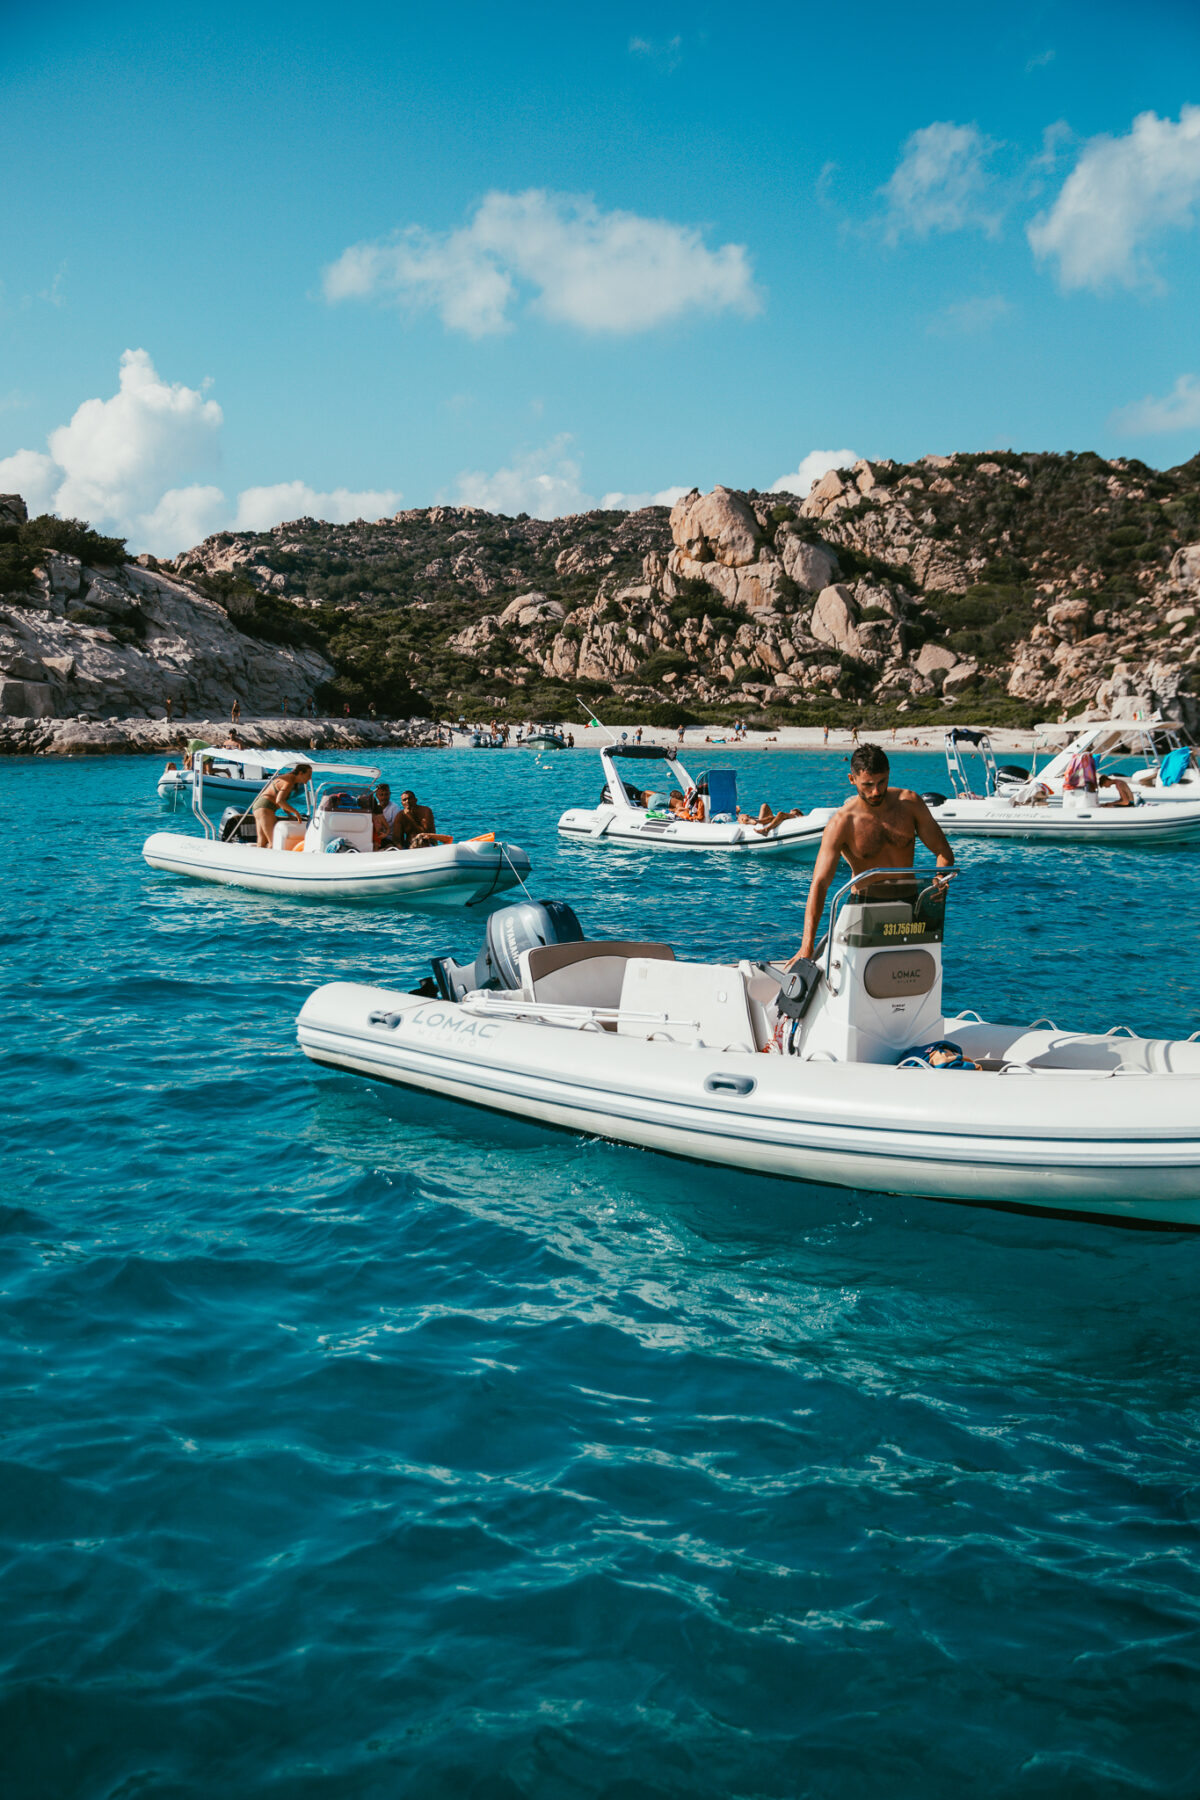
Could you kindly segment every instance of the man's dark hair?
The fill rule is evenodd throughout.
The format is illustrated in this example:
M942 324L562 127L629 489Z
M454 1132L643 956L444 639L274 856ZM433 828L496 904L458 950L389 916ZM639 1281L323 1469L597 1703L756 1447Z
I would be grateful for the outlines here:
M870 743L861 745L853 752L850 762L850 775L860 774L879 775L888 773L890 769L889 758L880 746Z

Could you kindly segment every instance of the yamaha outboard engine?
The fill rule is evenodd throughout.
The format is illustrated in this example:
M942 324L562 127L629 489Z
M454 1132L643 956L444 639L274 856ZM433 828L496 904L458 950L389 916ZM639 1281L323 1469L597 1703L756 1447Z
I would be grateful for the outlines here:
M458 1001L468 992L482 989L514 991L521 987L519 960L523 951L543 945L583 941L584 931L571 906L557 900L525 901L494 911L487 919L485 945L473 963L458 965L450 957L432 959L433 976L439 996L449 1001Z
M219 838L220 842L235 841L256 843L258 830L251 810L232 805L225 808L221 817L219 829Z

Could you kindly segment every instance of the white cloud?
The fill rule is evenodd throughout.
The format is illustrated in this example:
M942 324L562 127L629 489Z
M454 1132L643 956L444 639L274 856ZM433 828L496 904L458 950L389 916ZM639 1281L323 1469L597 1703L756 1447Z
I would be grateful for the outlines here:
M0 492L20 494L25 499L31 518L54 509L55 494L62 478L62 472L50 456L31 450L20 450L0 461Z
M243 490L233 505L220 487L180 480L218 459L222 411L198 390L162 381L145 350L128 350L122 355L118 394L83 401L68 424L49 433L49 454L24 448L0 461L0 491L22 493L32 515L44 511L79 517L127 537L133 551L148 550L160 556L175 555L218 529L263 530L290 517L313 515L336 523L393 512L403 495L391 490L318 492L299 480Z
M888 205L883 227L886 240L893 244L906 236L924 238L935 232L951 232L972 227L994 236L999 226L999 214L984 207L989 180L984 162L996 147L973 125L936 122L913 133L906 142L901 159L882 193Z
M730 243L710 251L699 229L624 211L602 212L591 198L532 189L516 194L492 192L485 196L466 227L439 235L412 225L387 241L353 245L323 273L327 300L376 298L437 310L446 326L477 338L512 328L507 312L521 286L533 291L532 306L550 320L596 332L629 333L661 325L689 311L755 313L760 307L745 246Z
M120 521L126 535L133 538L136 550L145 549L156 555L168 557L193 546L228 524L229 509L225 494L219 487L208 485L191 485L169 490L161 496L154 508L132 521Z
M801 460L795 472L781 476L770 485L769 492L784 492L806 497L814 483L831 470L851 468L859 459L858 452L848 449L833 451L814 450Z
M677 34L668 39L656 40L634 35L629 41L628 48L629 54L648 60L665 68L668 73L673 73L682 60L683 38Z
M538 518L548 519L589 510L596 502L580 485L580 462L566 453L572 438L563 433L544 446L514 460L513 464L490 473L469 470L458 477L457 502L512 516L524 512Z
M247 489L239 494L233 530L263 531L282 521L307 516L338 524L350 523L357 519L372 519L394 513L403 496L399 491L383 490L354 491L342 488L320 493L299 480Z
M1116 412L1111 422L1114 429L1134 435L1147 435L1200 430L1200 378L1190 373L1179 377L1168 395L1161 397L1148 396Z
M601 509L610 510L636 511L649 506L672 506L690 490L682 486L671 486L655 492L626 493L618 491L609 492L603 495L599 503Z
M215 460L222 413L218 404L180 383L168 385L159 378L147 352L128 349L121 358L119 392L110 398L84 400L68 424L49 433L49 452L63 473L54 503L57 511L73 516L123 522L152 509L173 479Z
M1177 124L1148 112L1138 115L1125 137L1102 135L1089 140L1051 208L1033 220L1026 233L1038 259L1055 259L1063 289L1162 286L1147 252L1148 243L1170 229L1187 229L1193 224L1200 195L1200 106L1184 105Z
M936 314L927 327L929 333L936 336L979 335L988 331L1013 310L1011 304L1002 294L987 296L974 296L962 301L949 303Z

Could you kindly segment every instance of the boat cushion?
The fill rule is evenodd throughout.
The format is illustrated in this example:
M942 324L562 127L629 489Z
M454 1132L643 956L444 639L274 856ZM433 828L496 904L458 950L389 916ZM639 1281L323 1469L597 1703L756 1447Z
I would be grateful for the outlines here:
M617 1008L619 1004L626 962L632 956L673 962L675 953L668 945L628 940L586 941L536 946L521 953L519 960L523 998L549 1003Z
M626 964L621 992L618 1034L688 1044L701 1043L718 1049L753 1052L754 1036L748 1009L745 978L737 968L718 965L658 961L632 956Z

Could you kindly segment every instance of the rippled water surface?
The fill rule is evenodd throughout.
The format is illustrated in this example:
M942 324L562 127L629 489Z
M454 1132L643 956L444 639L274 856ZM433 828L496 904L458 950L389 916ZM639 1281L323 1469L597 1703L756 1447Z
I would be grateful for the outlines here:
M412 983L433 952L475 952L480 923L285 901L181 882L143 867L139 845L160 822L150 761L2 764L4 1175L0 1220L0 1762L5 1800L57 1797L450 1797L1099 1796L1200 1793L1199 1241L785 1184L575 1138L313 1068L294 1048L294 1018L309 988L333 976ZM947 948L951 1002L1009 1016L1187 1034L1200 1025L1196 855L968 845ZM535 893L570 899L595 934L664 937L692 955L795 947L807 869L665 856L650 866L555 840L557 812L600 786L594 757L513 752L385 755L393 786L412 783L453 830L498 830L532 852ZM843 758L740 754L743 797L818 802L844 791ZM909 757L897 773L921 788L936 784L934 759Z

